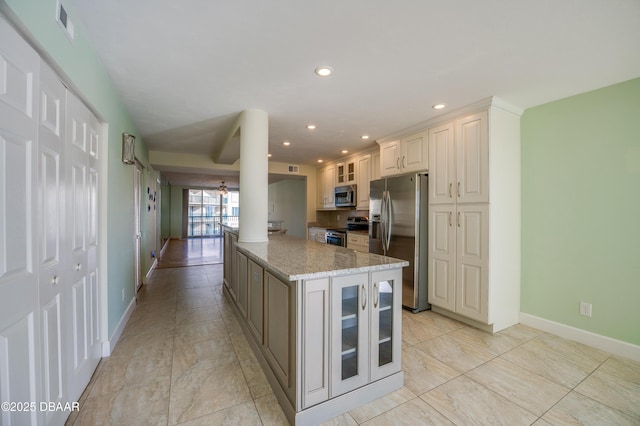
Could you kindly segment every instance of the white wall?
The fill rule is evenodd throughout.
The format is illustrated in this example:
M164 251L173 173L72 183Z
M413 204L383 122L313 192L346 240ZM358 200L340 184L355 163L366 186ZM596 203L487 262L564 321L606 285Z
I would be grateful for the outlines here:
M283 229L287 229L287 235L291 235L306 239L306 234L307 230L306 225L307 221L306 212L306 179L290 179L268 185L269 220L283 220L282 225Z

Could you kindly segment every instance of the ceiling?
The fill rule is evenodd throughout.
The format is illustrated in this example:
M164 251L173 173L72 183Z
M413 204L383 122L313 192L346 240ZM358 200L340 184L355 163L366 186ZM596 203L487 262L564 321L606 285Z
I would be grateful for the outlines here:
M249 108L259 108L269 113L269 149L271 161L312 165L343 156L341 149L356 152L374 146L375 141L441 114L493 95L523 109L640 76L640 0L468 0L446 1L420 0L326 0L318 2L294 0L190 0L185 2L162 0L68 0L82 23L87 38L96 49L150 150L210 155L224 141L238 113ZM325 65L334 69L332 77L321 78L314 74L316 67ZM441 102L448 106L439 113L431 107ZM318 126L313 132L305 128L310 122ZM360 139L363 134L371 136L367 142Z

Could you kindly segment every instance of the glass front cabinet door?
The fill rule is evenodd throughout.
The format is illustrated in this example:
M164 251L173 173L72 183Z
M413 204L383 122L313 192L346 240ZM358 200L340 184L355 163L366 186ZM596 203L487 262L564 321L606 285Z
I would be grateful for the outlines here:
M332 333L331 397L337 396L394 373L400 371L401 329L401 294L402 276L401 269L333 278L331 287L332 297Z
M370 349L370 380L374 381L399 371L401 366L400 358L401 354L401 300L402 272L399 270L372 272L372 281L370 334L371 338Z
M369 322L369 278L367 273L333 278L331 287L332 301L332 313L331 376L330 397L334 397L367 384L369 380L369 353L368 346L369 338L368 334Z

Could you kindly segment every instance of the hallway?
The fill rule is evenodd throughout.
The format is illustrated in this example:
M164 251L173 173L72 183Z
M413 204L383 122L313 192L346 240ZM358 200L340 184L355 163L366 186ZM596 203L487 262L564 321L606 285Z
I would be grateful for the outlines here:
M620 357L520 325L515 326L493 336L429 311L416 315L403 311L403 367L406 383L402 389L336 418L327 424L354 425L424 424L545 425L592 424L640 425L640 363ZM286 420L222 292L222 264L158 269L140 291L138 304L111 357L102 359L80 402L80 411L72 413L67 425L287 425Z
M221 237L196 237L184 239L172 239L167 242L168 245L158 260L157 269L216 264L223 263L223 238Z

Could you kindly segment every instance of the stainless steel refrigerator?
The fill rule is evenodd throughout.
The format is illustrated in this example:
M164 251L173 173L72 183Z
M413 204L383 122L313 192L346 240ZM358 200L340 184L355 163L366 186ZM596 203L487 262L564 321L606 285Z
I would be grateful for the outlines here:
M427 237L428 175L421 173L370 181L370 191L369 252L380 254L409 261L410 265L403 270L402 305L416 312L430 308L427 298Z

